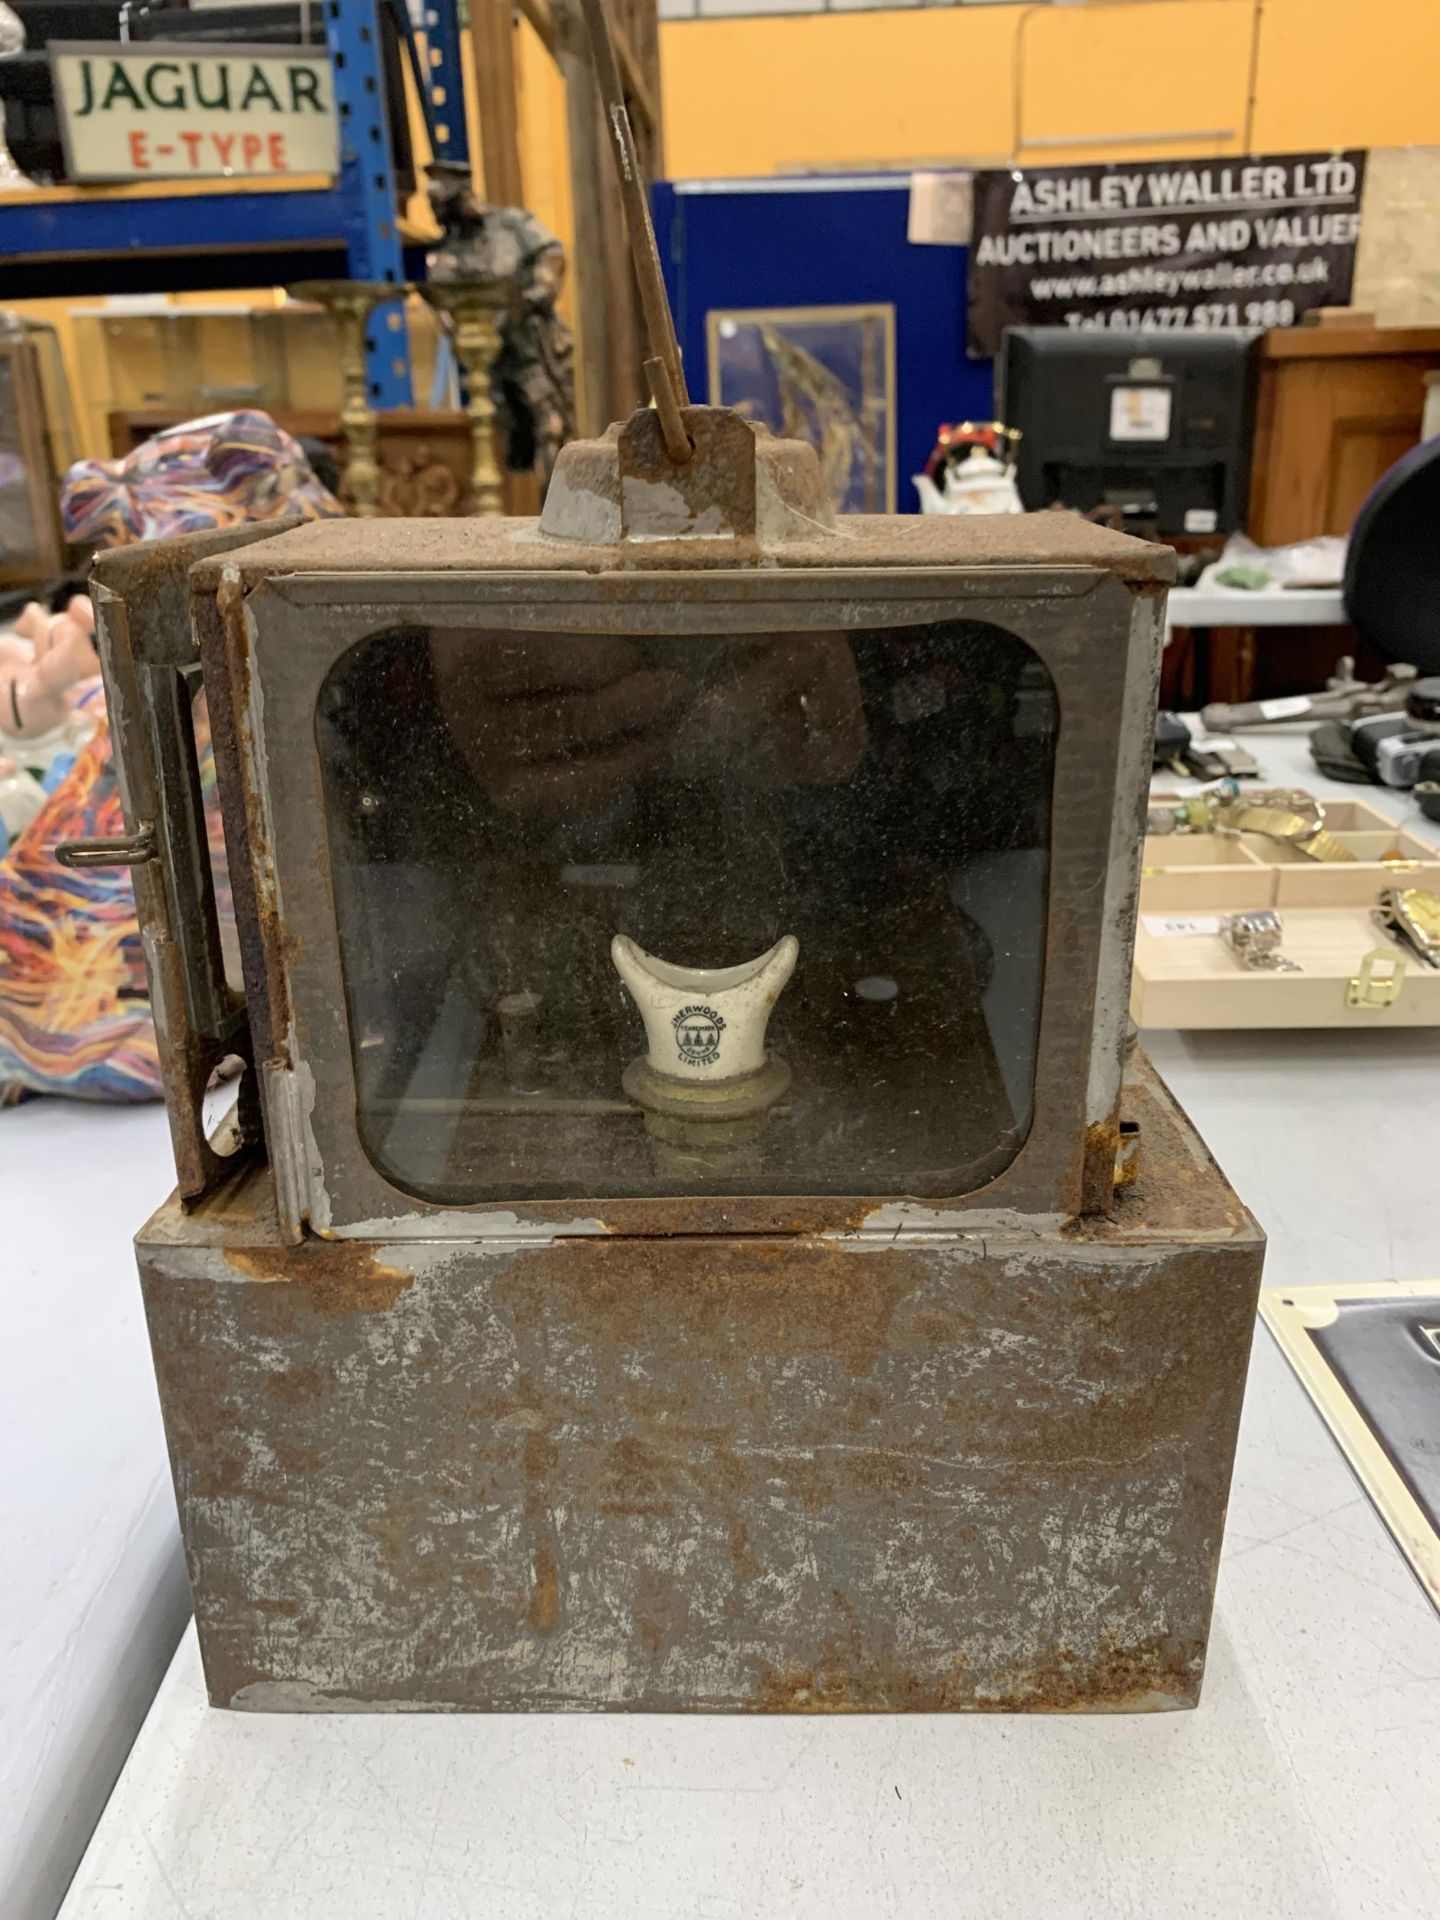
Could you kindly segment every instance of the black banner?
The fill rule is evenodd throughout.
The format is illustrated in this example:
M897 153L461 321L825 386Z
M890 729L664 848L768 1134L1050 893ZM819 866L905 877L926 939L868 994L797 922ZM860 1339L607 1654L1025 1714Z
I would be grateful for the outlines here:
M1084 329L1263 328L1291 325L1308 309L1349 303L1366 155L1350 151L1236 159L1148 162L976 173L968 274L968 351L972 357L994 357L1007 325L1061 325Z

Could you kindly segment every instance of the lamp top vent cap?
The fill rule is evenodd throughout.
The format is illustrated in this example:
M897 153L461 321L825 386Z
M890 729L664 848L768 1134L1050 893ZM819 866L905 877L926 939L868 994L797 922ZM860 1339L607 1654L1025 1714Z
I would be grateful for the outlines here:
M597 439L575 441L561 449L539 524L540 536L589 546L668 547L699 542L733 543L734 564L759 564L767 553L793 542L836 533L835 513L825 489L816 450L806 442L779 438L729 408L686 406L680 414L693 451L682 464L670 459L657 411L644 407Z

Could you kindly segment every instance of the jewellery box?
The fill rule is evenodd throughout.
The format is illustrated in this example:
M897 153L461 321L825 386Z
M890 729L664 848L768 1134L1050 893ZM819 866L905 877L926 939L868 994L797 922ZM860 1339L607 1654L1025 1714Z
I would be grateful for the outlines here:
M1440 851L1361 799L1320 804L1302 790L1255 797L1241 790L1227 808L1238 824L1220 830L1152 832L1145 840L1131 1012L1140 1029L1435 1026L1440 1023ZM1152 797L1151 829L1196 808L1204 819L1206 804L1159 793Z

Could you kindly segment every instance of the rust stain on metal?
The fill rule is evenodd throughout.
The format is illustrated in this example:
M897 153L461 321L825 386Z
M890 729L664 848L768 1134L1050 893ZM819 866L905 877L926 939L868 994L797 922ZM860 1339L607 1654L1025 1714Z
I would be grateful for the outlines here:
M1116 1186L1115 1172L1120 1146L1120 1122L1117 1114L1087 1126L1084 1135L1082 1189L1082 1211L1088 1215L1108 1213L1113 1206Z
M1212 1156L1190 1128L1175 1125L1175 1110L1168 1089L1141 1049L1137 1051L1128 1068L1122 1103L1127 1120L1137 1123L1144 1148L1134 1181L1115 1193L1114 1221L1123 1227L1200 1232L1242 1235L1254 1230L1253 1220L1219 1171Z
M403 1486L392 1487L377 1510L367 1514L363 1526L364 1537L374 1549L387 1578L398 1585L408 1580L422 1587L429 1583L425 1563L415 1553L413 1543L417 1528L423 1524L425 1510L423 1501L416 1490Z
M1104 1641L1095 1655L1084 1662L1064 1650L1027 1668L999 1698L991 1699L988 1688L983 1704L992 1710L1011 1711L1141 1710L1166 1697L1176 1704L1188 1704L1197 1694L1203 1668L1204 1641L1197 1638L1180 1643L1161 1638L1127 1646Z
M604 1352L649 1343L658 1324L685 1338L691 1363L732 1350L737 1309L742 1309L747 1338L771 1353L834 1353L849 1377L867 1376L888 1339L896 1307L922 1277L913 1256L897 1251L861 1270L846 1251L827 1242L732 1242L699 1235L632 1240L596 1236L561 1240L510 1268L501 1284L518 1314L544 1289L563 1295L563 1312Z
M327 1383L317 1367L311 1363L267 1375L265 1390L268 1397L286 1408L297 1408L322 1398L328 1390Z
M272 1444L276 1463L287 1472L298 1474L310 1474L323 1468L326 1464L327 1456L322 1449L295 1444L278 1436Z
M894 1665L856 1657L858 1649L839 1644L812 1667L790 1666L765 1669L755 1707L757 1711L780 1713L827 1713L979 1711L1008 1712L1144 1711L1193 1704L1203 1668L1204 1645L1199 1639L1180 1644L1156 1639L1134 1647L1107 1642L1085 1660L1065 1651L1005 1673L973 1674L964 1660L955 1659L948 1673L936 1679L916 1677L902 1662Z
M557 1495L552 1481L560 1465L560 1451L548 1433L537 1426L526 1431L520 1454L522 1484L521 1509L530 1539L531 1580L524 1615L532 1632L543 1640L554 1634L560 1622L560 1597L554 1511ZM542 1396L523 1376L517 1383L517 1395L537 1409Z
M548 1544L543 1543L535 1548L533 1563L533 1585L527 1617L532 1630L541 1637L547 1637L555 1632L559 1618L558 1580L554 1555Z
M1119 1139L1116 1153L1114 1183L1117 1192L1133 1185L1139 1176L1141 1161L1141 1132L1137 1122L1122 1119L1119 1128Z
M389 1311L401 1293L412 1285L414 1276L403 1268L383 1263L368 1243L338 1240L324 1243L324 1258L315 1249L255 1248L226 1250L227 1263L248 1279L274 1284L287 1283L304 1287L313 1308L326 1320L357 1312L369 1313Z

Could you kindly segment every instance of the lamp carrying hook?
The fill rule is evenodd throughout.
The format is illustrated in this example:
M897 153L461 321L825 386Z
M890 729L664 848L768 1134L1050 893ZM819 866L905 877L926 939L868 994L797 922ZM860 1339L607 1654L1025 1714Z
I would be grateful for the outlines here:
M673 463L682 464L690 459L694 446L684 426L681 410L690 403L632 128L603 0L581 0L594 68L617 165L626 229L638 284L649 351L645 364L666 449Z

